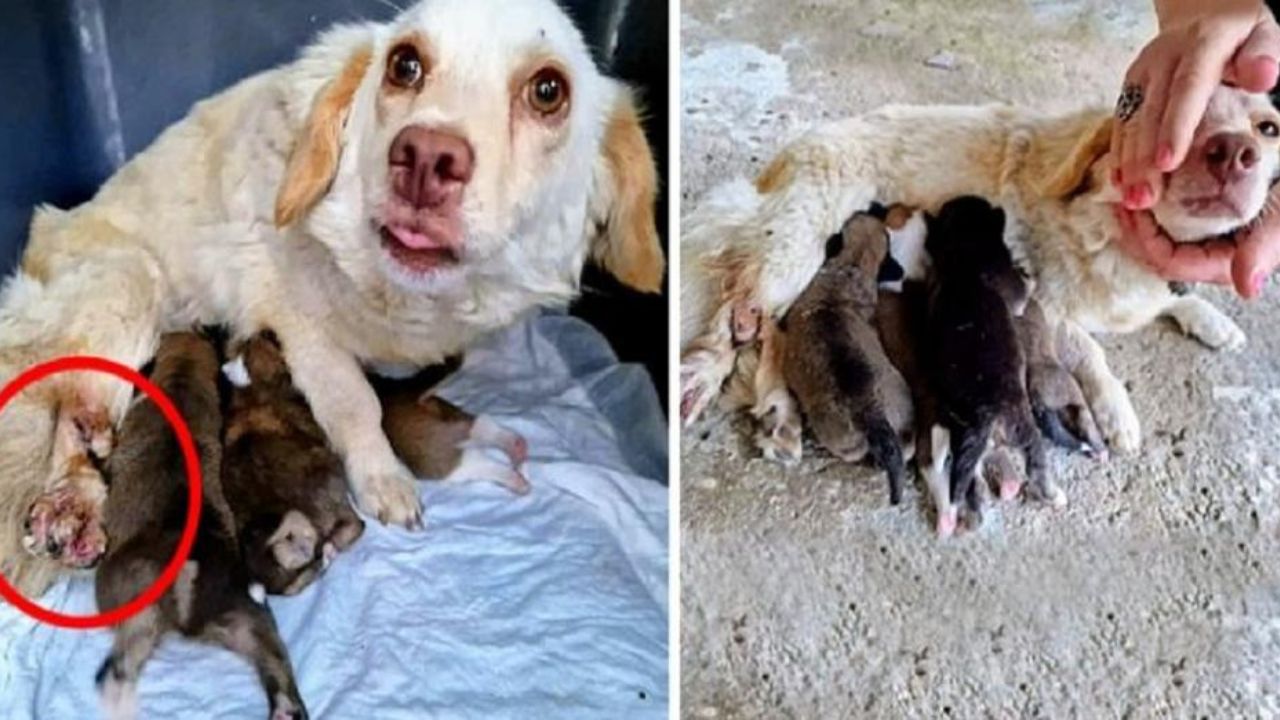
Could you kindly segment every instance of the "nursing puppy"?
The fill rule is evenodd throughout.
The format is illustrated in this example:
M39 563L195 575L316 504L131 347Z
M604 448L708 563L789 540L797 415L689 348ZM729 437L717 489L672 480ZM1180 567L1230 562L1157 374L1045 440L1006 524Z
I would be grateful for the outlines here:
M786 337L782 368L786 384L796 396L803 416L819 441L834 455L852 463L869 454L888 475L891 505L900 503L904 470L903 444L910 443L913 419L910 388L886 355L873 324L877 300L877 275L888 249L888 236L882 222L869 215L856 215L844 226L839 248L816 275L784 319Z
M466 481L492 481L520 495L529 493L529 483L519 470L528 455L528 447L523 437L502 427L486 416L475 416L424 389L401 384L379 389L379 396L383 406L383 428L398 456L421 479L461 482ZM508 463L492 459L484 448L494 448L506 456Z
M901 206L887 208L885 223L889 234L889 255L881 269L875 315L876 329L887 357L904 378L910 390L915 422L915 461L921 478L930 492L936 511L935 528L939 537L948 537L955 532L956 516L950 493L950 479L947 470L950 454L950 434L941 418L937 395L925 364L933 352L927 333L930 264L925 247L927 230L923 214Z
M222 491L220 475L222 416L217 381L220 364L212 342L190 332L164 336L156 356L151 380L168 395L188 425L197 450L202 478L202 512L195 542L176 582L159 601L116 627L112 649L96 677L107 717L128 719L136 714L137 682L146 662L167 635L175 632L198 641L223 646L254 664L267 695L271 720L299 720L308 716L297 690L288 655L268 609L249 598L250 577L238 553L233 522ZM158 577L174 554L185 524L188 486L184 458L172 428L149 399L139 399L128 413L107 468L112 490L106 500L104 524L110 542L96 578L96 600L101 611L113 610L134 598Z
M239 345L234 352L237 357L222 368L233 386L227 412L223 457L223 488L234 522L240 551L253 582L260 583L267 593L289 595L298 593L316 579L336 553L348 548L362 533L365 525L350 505L341 459L329 446L303 395L294 387L280 347L271 333L260 333Z
M953 500L963 501L966 512L961 518L970 528L981 524L981 499L978 482L982 461L994 442L1016 447L1024 454L1031 493L1037 498L1061 505L1066 496L1047 479L1043 446L1030 409L1025 384L1026 364L1011 317L1025 306L1030 290L1011 258L1004 240L1005 220L1003 212L978 198L968 197L949 201L930 222L926 247L936 268L929 302L928 333L932 343L930 371L940 401L941 413L950 431L952 461L950 489ZM1016 495L1017 487L1002 488L1001 497Z
M1027 361L1027 388L1033 414L1042 433L1053 442L1061 447L1095 457L1106 457L1106 447L1077 381L1061 363L1054 345L1055 335L1038 301L1029 299L1022 314L1013 319L1019 342Z
M438 362L542 306L565 306L579 293L583 264L593 260L633 289L654 293L663 285L664 259L654 219L657 172L630 89L600 73L571 17L552 0L420 0L387 22L343 25L323 34L295 60L242 81L198 105L106 182L91 201L66 211L43 207L35 214L20 269L0 298L0 378L9 379L36 362L62 355L90 353L139 368L151 355L160 329L225 324L240 338L270 326L279 336L295 382L343 462L352 494L361 509L387 523L416 528L422 517L415 477L396 456L381 427L381 407L365 375L366 366L417 368ZM0 416L0 565L29 594L41 593L67 558L50 553L34 558L21 547L26 516L43 493L55 492L52 426L58 400L35 392ZM126 382L91 377L78 389L85 406L120 422L131 392ZM97 520L66 505L84 525Z
M1056 117L1022 107L894 106L816 127L781 150L751 188L737 181L716 190L682 223L682 398L687 423L712 402L734 364L729 319L733 307L759 306L767 317L782 317L822 264L824 241L833 229L874 200L933 209L953 197L972 193L1000 204L1024 230L1019 239L1019 255L1037 279L1037 295L1051 316L1060 319L1058 350L1076 359L1070 366L1110 447L1126 452L1138 449L1141 427L1123 383L1108 368L1103 350L1089 333L1134 331L1162 316L1170 317L1187 333L1211 348L1236 349L1246 342L1241 329L1203 298L1175 295L1161 278L1117 249L1112 240L1120 234L1111 208L1120 198L1108 179L1115 162L1108 154L1113 112L1104 107ZM1259 217L1280 164L1280 117L1266 96L1223 86L1216 89L1194 137L1188 161L1167 176L1154 218L1175 241L1198 241L1236 231ZM771 390L757 387L757 404Z

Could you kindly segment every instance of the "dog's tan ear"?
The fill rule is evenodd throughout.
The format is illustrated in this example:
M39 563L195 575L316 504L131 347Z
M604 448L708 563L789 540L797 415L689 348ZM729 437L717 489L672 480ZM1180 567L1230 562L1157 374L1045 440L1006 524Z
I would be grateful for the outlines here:
M326 84L316 96L309 114L290 155L283 180L277 195L275 207L275 225L281 228L290 225L311 209L326 193L337 171L342 145L342 131L351 103L371 60L371 50L365 47L353 53L337 76Z
M1101 119L1094 115L1074 118L1061 127L1046 133L1041 140L1040 152L1044 162L1042 180L1039 187L1042 196L1053 199L1064 199L1080 192L1087 182L1091 170L1096 162L1109 152L1114 121L1110 116Z
M665 268L665 260L654 218L658 181L654 159L644 133L637 108L628 93L621 93L609 118L603 142L601 172L596 180L595 201L606 205L601 211L603 228L594 239L591 249L591 258L626 285L640 291L655 293L660 291Z

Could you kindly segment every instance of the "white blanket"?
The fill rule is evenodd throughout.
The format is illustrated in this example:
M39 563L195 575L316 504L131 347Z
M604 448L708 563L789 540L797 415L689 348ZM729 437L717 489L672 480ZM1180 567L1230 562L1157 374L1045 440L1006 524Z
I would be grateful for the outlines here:
M526 469L534 491L521 499L492 484L422 485L427 530L413 533L369 523L365 534L317 583L297 597L269 599L297 672L300 690L313 718L367 720L442 718L664 718L667 713L667 493L665 479L665 433L655 397L640 368L618 365L599 335L579 321L551 315L530 320L481 344L441 394L469 410L486 413L528 438L531 457ZM39 625L6 605L0 607L0 719L9 720L99 717L93 678L110 645L109 631L71 631ZM266 718L267 702L250 667L227 651L174 638L165 642L143 672L140 688L141 718ZM71 614L94 611L91 578L59 583L40 603Z

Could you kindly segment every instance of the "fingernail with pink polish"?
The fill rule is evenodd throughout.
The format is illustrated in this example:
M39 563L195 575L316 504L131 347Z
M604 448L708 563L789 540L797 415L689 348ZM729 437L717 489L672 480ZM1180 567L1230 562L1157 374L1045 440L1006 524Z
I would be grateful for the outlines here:
M1156 163L1161 171L1168 172L1173 170L1173 151L1170 145L1166 144L1161 144L1156 156Z
M1252 291L1252 295L1256 296L1260 294L1265 286L1267 278L1264 273L1259 273L1253 277L1250 284Z
M1142 209L1145 205L1145 201L1150 192L1149 187L1144 183L1139 183L1130 186L1124 190L1124 205L1127 209L1134 210Z

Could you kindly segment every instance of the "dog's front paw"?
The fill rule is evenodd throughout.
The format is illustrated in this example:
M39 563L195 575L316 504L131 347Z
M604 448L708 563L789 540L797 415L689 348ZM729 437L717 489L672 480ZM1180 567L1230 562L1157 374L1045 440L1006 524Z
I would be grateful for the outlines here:
M1211 349L1223 351L1239 351L1247 344L1247 337L1243 330L1232 320L1215 307L1203 299L1192 296L1183 299L1180 305L1170 313L1184 334L1192 337Z
M106 550L106 536L102 524L100 499L77 492L74 485L65 484L37 498L28 511L22 545L32 556L49 558L69 568L83 569L93 567Z
M1092 408L1095 421L1111 449L1124 453L1133 453L1139 449L1141 442L1141 426L1128 394L1122 385L1116 382L1105 392L1095 399Z
M415 479L409 471L398 464L392 467L364 473L358 477L353 475L352 480L353 493L361 510L376 517L382 524L403 526L408 529L418 529L422 527L422 510Z

